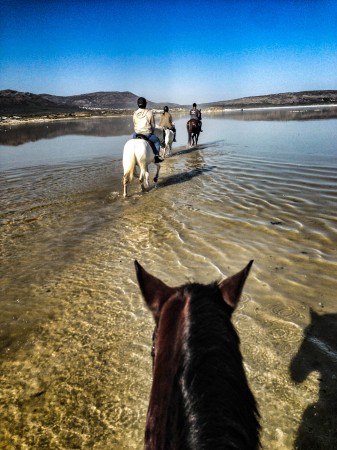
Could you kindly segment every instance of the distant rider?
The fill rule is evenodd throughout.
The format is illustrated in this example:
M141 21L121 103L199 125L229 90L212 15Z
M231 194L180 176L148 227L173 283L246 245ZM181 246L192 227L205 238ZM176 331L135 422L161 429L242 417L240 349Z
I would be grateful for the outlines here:
M154 162L159 163L163 161L163 159L159 157L160 149L160 141L158 137L154 133L155 126L155 122L154 115L152 110L146 109L147 103L146 99L142 97L137 100L138 109L134 112L133 116L133 120L135 133L133 134L133 138L136 138L136 135L139 134L144 135L147 139L153 143L156 151L151 147L153 149L155 156Z
M168 112L169 110L168 106L164 106L164 112L161 114L159 126L166 128L173 131L174 133L174 137L173 142L176 142L176 130L175 126L173 122L171 113Z
M198 120L198 121L200 128L200 132L204 131L201 129L202 125L201 116L201 110L197 109L197 107L196 103L193 103L192 108L190 111L190 119L194 119Z

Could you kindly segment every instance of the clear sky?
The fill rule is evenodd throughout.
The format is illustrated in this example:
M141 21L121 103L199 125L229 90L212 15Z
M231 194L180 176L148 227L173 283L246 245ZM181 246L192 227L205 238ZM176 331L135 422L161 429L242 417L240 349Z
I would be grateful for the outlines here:
M185 104L234 99L246 96L306 90L337 89L337 0L193 0L136 0L0 0L0 89L10 89L38 94L69 95L101 91L129 91L153 101L164 101Z

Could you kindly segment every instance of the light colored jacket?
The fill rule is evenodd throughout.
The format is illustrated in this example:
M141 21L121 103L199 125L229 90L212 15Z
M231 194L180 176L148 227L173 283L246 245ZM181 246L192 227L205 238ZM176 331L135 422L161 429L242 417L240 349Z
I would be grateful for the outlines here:
M135 111L133 117L134 129L136 133L143 134L151 134L154 132L155 126L155 121L153 112L154 111L146 109L140 108L139 109Z
M160 122L159 126L169 128L173 127L172 126L172 116L169 112L165 112L161 114Z

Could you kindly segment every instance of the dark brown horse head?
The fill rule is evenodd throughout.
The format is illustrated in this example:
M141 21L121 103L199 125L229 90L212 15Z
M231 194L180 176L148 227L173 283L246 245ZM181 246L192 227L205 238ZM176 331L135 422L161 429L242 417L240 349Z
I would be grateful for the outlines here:
M147 417L145 436L145 449L150 450L214 448L224 448L257 449L259 444L259 433L258 414L254 398L248 386L239 349L239 339L231 321L232 314L238 304L242 290L251 267L253 260L241 271L219 283L207 285L192 283L177 287L170 287L156 277L148 273L139 263L135 261L138 282L145 301L155 320L153 380Z

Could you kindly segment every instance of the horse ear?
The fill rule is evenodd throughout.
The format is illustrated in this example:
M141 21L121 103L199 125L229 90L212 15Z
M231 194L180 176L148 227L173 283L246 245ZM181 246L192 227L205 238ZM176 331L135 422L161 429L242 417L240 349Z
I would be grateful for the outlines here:
M252 259L248 264L243 270L232 276L222 281L219 285L224 301L230 306L234 309L236 308L239 302L243 287L251 267L253 263Z
M166 300L171 297L175 293L175 289L168 286L159 279L145 271L145 269L135 259L135 266L138 283L143 296L148 307L151 311L157 323L158 322L160 314L161 309Z

